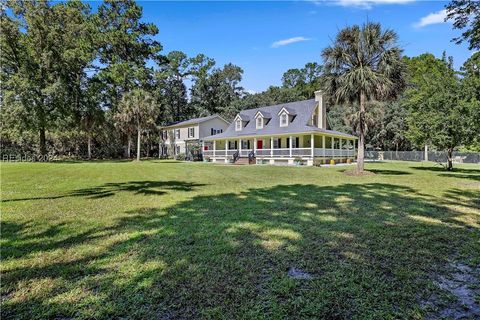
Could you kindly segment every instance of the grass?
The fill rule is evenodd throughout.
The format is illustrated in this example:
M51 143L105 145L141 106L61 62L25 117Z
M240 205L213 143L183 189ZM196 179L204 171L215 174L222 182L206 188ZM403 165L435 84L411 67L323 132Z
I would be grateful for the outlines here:
M129 318L162 319L217 319L368 318L373 319L420 318L426 313L421 302L439 290L434 284L435 277L447 272L452 261L478 267L480 260L480 166L463 164L454 172L439 171L431 164L390 162L366 165L377 175L365 177L349 177L342 173L347 167L323 168L256 166L227 166L198 163L180 163L164 161L146 161L139 163L124 162L36 163L2 163L1 271L2 319L78 318L83 319ZM295 279L288 276L292 267L308 273L312 279Z

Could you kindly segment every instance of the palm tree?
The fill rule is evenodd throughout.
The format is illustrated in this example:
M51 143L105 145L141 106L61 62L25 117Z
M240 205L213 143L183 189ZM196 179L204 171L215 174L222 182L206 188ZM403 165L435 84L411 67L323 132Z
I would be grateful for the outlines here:
M323 50L322 55L324 62L324 90L338 103L357 103L359 107L358 116L358 135L359 133L357 172L362 173L364 169L365 122L365 108L368 101L377 100L384 100L396 97L405 87L405 67L402 61L402 50L397 44L398 35L391 29L382 30L381 25L377 23L367 23L360 27L356 25L345 28L339 32L331 46Z
M137 161L140 161L141 136L141 132L153 125L159 112L159 108L155 103L155 101L151 94L141 89L135 89L125 94L122 99L119 106L119 110L115 117L119 124L128 127L134 126L137 131Z

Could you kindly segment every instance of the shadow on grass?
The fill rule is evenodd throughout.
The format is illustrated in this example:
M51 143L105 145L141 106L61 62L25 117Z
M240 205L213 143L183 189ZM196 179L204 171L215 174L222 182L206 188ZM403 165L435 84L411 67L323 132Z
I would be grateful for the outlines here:
M327 187L312 185L283 185L262 189L250 189L239 194L201 195L164 209L149 208L123 213L113 225L72 234L60 241L53 237L62 226L52 226L52 230L36 235L46 246L45 251L29 250L22 230L25 226L9 223L2 233L2 239L14 246L22 246L23 255L16 265L5 270L2 277L2 317L19 319L72 317L106 319L119 317L174 319L223 318L318 318L340 319L360 317L373 318L413 317L418 314L417 305L430 284L429 277L438 271L461 244L473 241L471 225L461 219L463 214L449 209L410 188L391 184L371 183L361 185L349 184ZM311 280L294 280L287 273L292 268L300 269L312 276ZM55 250L64 253L55 255L47 250ZM34 258L42 254L40 263ZM92 193L86 192L82 196L89 197ZM478 227L474 231L478 238Z
M437 167L412 167L413 169L418 170L426 171L439 172L438 176L445 177L451 177L463 179L470 179L478 181L480 181L480 169L462 168L454 167L454 171L448 171L443 168Z
M9 199L2 200L2 202L12 202L38 200L50 200L71 197L85 197L91 199L98 199L112 196L120 192L130 192L135 194L148 195L163 195L167 193L167 191L191 191L198 187L206 186L202 184L178 181L128 181L130 182L112 183L107 183L98 187L87 188L75 190L71 192L56 196L36 197Z
M411 172L398 170L392 170L374 169L367 170L376 174L383 175L408 175L412 174Z

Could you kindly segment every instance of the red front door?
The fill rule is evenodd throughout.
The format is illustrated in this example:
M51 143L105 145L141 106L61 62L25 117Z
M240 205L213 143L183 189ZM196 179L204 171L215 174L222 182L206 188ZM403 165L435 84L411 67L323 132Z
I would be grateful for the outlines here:
M263 149L263 140L257 140L257 149Z

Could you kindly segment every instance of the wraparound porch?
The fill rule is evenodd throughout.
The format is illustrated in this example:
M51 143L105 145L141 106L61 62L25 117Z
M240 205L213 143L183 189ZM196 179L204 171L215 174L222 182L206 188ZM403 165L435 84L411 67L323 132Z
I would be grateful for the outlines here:
M356 139L322 134L298 134L296 135L285 135L269 136L247 137L231 139L217 139L210 141L204 141L202 145L203 154L204 158L209 158L214 162L221 161L219 162L231 163L235 157L254 157L257 163L284 164L293 164L293 160L300 160L304 161L309 165L313 165L313 160L318 159L326 161L331 160L338 162L345 162L349 159L354 161L356 157Z

